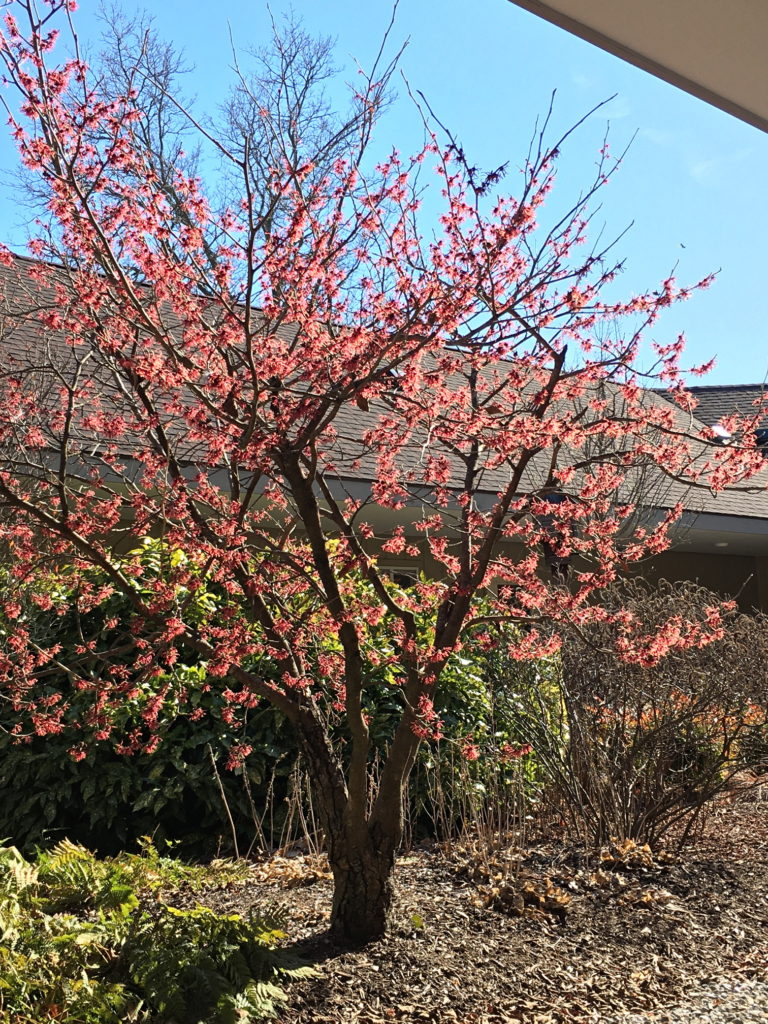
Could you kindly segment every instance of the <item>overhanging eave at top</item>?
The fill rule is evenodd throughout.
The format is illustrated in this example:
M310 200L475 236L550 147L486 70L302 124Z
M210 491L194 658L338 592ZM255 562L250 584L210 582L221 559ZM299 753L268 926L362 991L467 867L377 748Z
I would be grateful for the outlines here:
M768 62L765 55L768 42L768 0L660 0L510 0L515 4L535 14L764 131L768 131Z

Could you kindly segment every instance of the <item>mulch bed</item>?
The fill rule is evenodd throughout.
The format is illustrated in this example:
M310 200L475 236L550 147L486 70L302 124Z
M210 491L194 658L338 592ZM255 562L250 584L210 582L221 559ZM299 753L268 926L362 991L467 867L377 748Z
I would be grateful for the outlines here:
M701 835L677 858L650 858L642 849L625 846L588 859L554 839L541 838L521 852L511 847L488 856L478 843L455 844L451 849L423 849L401 858L397 868L397 900L393 927L388 938L353 953L336 950L325 938L332 887L321 859L300 855L277 857L254 867L252 886L207 892L204 902L220 911L245 911L253 902L276 901L289 911L291 940L297 952L317 969L316 977L292 984L279 1024L383 1024L426 1021L473 1024L585 1022L602 1020L621 1010L648 1011L679 1000L687 989L719 977L768 979L768 803L723 804L709 813Z

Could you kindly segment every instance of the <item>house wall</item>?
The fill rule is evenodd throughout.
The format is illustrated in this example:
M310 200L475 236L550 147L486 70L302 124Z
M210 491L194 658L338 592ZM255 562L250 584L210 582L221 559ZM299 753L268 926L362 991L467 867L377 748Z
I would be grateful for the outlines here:
M635 572L650 581L666 580L670 582L685 581L694 582L726 597L736 599L744 612L759 609L768 612L768 561L767 557L685 552L672 550L640 564ZM381 555L378 562L382 566L412 566L430 577L443 576L442 567L429 554L427 545L420 541L421 557L417 559L412 558ZM523 557L523 549L505 545L507 555ZM542 572L547 572L542 559Z
M638 567L639 574L651 581L662 579L672 582L685 580L695 582L725 596L735 598L744 612L757 608L768 612L768 559L761 557L672 551L664 553Z
M673 549L639 564L633 572L653 582L664 579L670 582L687 581L696 583L728 598L736 599L741 609L746 612L756 609L768 612L768 556L740 555L723 552L700 553ZM430 554L428 540L410 535L408 540L418 546L420 557L394 556L377 550L378 563L381 567L403 568L410 567L428 577L439 578L444 575L443 568ZM522 558L526 553L522 546L502 542L501 548L507 557ZM542 574L549 576L543 557L540 566ZM379 546L373 544L373 551Z

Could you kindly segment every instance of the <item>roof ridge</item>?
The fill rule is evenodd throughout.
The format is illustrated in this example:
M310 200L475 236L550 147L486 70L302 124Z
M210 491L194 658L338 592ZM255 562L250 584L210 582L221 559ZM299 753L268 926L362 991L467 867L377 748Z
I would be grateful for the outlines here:
M756 389L768 391L768 382L764 383L731 384L691 385L687 386L686 390L691 392L702 391L725 390L732 390L737 389L741 390Z

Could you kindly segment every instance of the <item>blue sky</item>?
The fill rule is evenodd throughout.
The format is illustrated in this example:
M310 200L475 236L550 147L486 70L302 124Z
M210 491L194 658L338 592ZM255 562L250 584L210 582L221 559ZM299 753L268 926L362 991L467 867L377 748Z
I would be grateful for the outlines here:
M423 90L434 110L460 140L472 162L488 169L509 160L513 168L522 162L537 116L547 109L552 91L557 90L554 130L562 130L603 99L617 96L571 139L562 159L558 189L564 199L588 182L607 126L612 151L617 154L635 136L623 168L602 193L602 208L594 221L611 237L633 224L614 252L627 259L620 292L626 296L657 284L677 263L678 280L689 283L719 269L716 284L670 312L654 326L652 337L666 343L685 330L691 364L716 356L718 364L705 383L760 382L768 376L768 334L763 306L766 274L768 136L502 0L400 0L393 39L397 43L409 39L401 67L413 90ZM269 17L265 3L231 0L218 6L193 0L138 4L123 0L126 11L142 6L155 16L158 31L182 49L197 71L187 81L187 91L196 95L199 109L213 110L226 96L231 63L230 34L239 48L257 46L267 38ZM391 16L390 0L272 0L272 13L279 18L291 5L311 31L336 37L338 61L348 82L355 79L355 61L369 65ZM408 151L420 145L420 122L402 84L398 100L381 125L381 144ZM23 214L6 183L0 194L0 237L18 247L24 236ZM94 0L82 0L76 19L83 40L93 42L100 32ZM14 157L7 135L0 138L0 167L7 181Z

